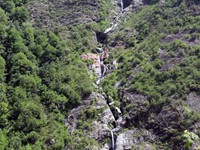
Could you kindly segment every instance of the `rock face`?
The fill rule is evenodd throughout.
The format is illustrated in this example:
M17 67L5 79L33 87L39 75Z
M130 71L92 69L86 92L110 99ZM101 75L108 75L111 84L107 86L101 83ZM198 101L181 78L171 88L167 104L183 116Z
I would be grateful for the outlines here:
M191 110L199 112L199 97L197 94L191 93L187 96L185 103L187 104L189 108L187 112L181 103L176 100L171 99L170 103L166 103L165 105L160 105L160 107L155 108L151 108L148 98L142 95L126 91L123 95L122 102L122 109L123 113L124 123L123 127L136 127L146 129L146 131L151 133L147 135L153 135L154 138L162 141L166 141L174 137L178 133L181 135L183 132L184 128L188 128L190 118L187 117ZM132 145L136 146L138 142L134 143L135 139L134 138L135 132L128 130L127 132L120 134L117 138L116 145L116 149L123 150L127 148L129 150ZM183 139L182 141L178 141L176 147L179 147L179 149L183 149ZM196 129L195 132L197 132L200 127L198 122L190 129ZM148 149L155 149L150 146L147 144ZM145 133L141 133L140 138L145 135ZM141 141L146 142L145 139ZM142 145L141 143L138 145ZM193 146L195 147L195 143Z
M122 7L121 5L123 1L123 10L124 9L128 8L127 7L131 6L135 8L136 8L146 3L144 3L144 0L143 0L117 0L118 5L121 7Z
M73 134L73 133L77 128L78 130L77 124L79 119L84 113L86 111L90 108L93 110L97 110L98 112L98 119L94 120L91 124L90 129L91 127L91 131L87 134L86 135L88 138L98 140L99 142L103 142L106 138L110 138L111 136L111 130L110 128L113 124L115 120L115 119L108 105L107 105L105 97L103 95L96 93L92 93L88 98L84 100L82 104L78 107L71 110L68 116L65 121L65 125L67 126L69 133ZM110 147L108 142L107 146ZM105 145L104 148L106 147Z
M122 102L123 106L124 119L126 120L126 126L130 126L134 124L137 124L139 117L141 117L148 114L145 113L148 111L149 107L149 102L145 96L138 94L131 93L127 92L125 92L123 98Z
M122 133L117 137L116 144L116 150L118 150L131 149L134 143L133 142L133 137L134 131L130 130L129 131Z
M186 103L191 109L196 111L200 113L200 95L198 95L194 93L190 93L187 97L186 99Z
M82 60L89 60L93 61L91 68L93 71L94 69L94 72L99 76L97 77L101 77L101 63L100 56L97 54L90 53L86 54L83 54L81 57Z
M107 67L104 63L104 60L109 58L108 50L103 51L103 48L102 51L100 54L97 54L89 53L81 55L81 59L84 60L91 60L92 62L92 64L91 69L94 70L94 71L97 75L99 78L104 77L107 71Z
M132 6L136 8L144 4L143 1L144 0L133 0L132 4L134 5Z
M145 130L140 130L137 129L133 130L129 130L122 133L117 136L116 143L116 150L121 150L138 149L139 147L142 148L144 150L151 150L156 149L151 144L156 141L156 136L155 136L151 133Z
M99 0L72 0L74 1L68 0L51 1L41 0L37 0L39 1L34 1L29 4L28 8L31 13L31 18L33 23L41 26L42 25L48 27L54 26L55 24L60 25L68 25L84 23L88 23L93 21L97 21L101 18L100 17L99 13L101 8L101 1ZM49 16L49 12L50 13L52 14L50 18ZM56 16L52 16L53 15L55 15ZM58 15L55 14L60 14Z

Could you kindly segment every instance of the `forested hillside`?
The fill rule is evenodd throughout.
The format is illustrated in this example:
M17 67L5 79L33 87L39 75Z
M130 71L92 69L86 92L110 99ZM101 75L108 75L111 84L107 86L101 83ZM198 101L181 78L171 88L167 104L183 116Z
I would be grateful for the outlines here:
M0 0L0 150L126 150L166 150L200 150L200 2L195 0L62 0Z
M0 62L1 66L0 71L1 88L0 105L0 149L13 149L17 150L22 149L26 150L31 149L35 150L44 149L62 149L65 147L67 140L70 144L70 138L64 125L64 119L67 112L72 108L80 103L82 98L90 93L93 89L92 80L88 75L85 64L75 54L71 52L71 48L52 31L33 28L31 23L29 21L29 12L25 7L25 1L8 0L8 1L0 0L0 53L1 51Z

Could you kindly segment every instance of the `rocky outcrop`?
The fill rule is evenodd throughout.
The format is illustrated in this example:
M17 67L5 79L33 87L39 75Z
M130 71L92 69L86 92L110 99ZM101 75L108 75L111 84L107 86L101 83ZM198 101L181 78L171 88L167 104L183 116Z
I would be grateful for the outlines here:
M186 101L186 103L191 109L200 113L200 95L198 95L194 93L190 93L187 97L185 103Z
M140 129L136 129L134 130L130 130L123 132L117 136L116 143L116 150L123 150L136 149L140 149L138 148L145 150L153 150L156 148L151 144L154 143L156 140L156 136L153 135L153 134L146 130Z
M97 113L98 118L95 120L93 120L90 126L90 128L91 128L89 132L85 129L85 131L86 135L88 138L97 140L99 143L103 142L106 138L110 139L111 136L111 127L112 127L115 120L115 119L109 107L106 102L106 100L104 96L98 93L92 93L87 99L83 100L83 103L78 107L71 110L68 116L65 121L65 124L68 129L69 133L73 134L74 131L78 129L78 126L77 126L79 119L88 109L95 110L97 110L98 114ZM108 145L109 145L109 143L105 144ZM109 140L109 141L110 142L112 140Z
M144 1L142 0L133 0L132 4L134 8L136 8L144 4Z
M91 69L94 70L95 73L97 74L98 78L101 78L105 76L105 75L108 70L106 65L104 64L104 60L109 58L109 54L107 49L105 50L101 49L100 53L98 54L89 53L81 55L81 59L84 60L91 60L92 62L92 64ZM98 50L99 52L99 49Z
M127 8L127 7L131 6L135 8L140 6L144 4L144 1L142 0L117 0L118 5L121 7L123 7L123 9L122 10Z
M160 49L159 49L158 53L158 57L163 61L163 66L162 64L161 70L165 71L171 69L181 62L181 61L183 58L183 56L178 54L175 56L170 56L169 53L164 50Z
M101 63L100 56L98 54L88 53L89 54L85 54L81 55L81 59L84 60L91 60L92 62L92 64L91 69L95 71L94 72L99 76L97 77L101 77L102 71L101 67Z
M198 122L192 127L188 125L191 124L191 118L188 118L188 116L191 111L195 111L199 112L199 97L197 94L191 93L187 96L185 103L191 108L187 110L185 105L180 102L171 98L170 103L165 103L165 105L156 106L154 109L150 104L148 97L135 93L131 93L126 90L123 94L122 100L121 102L124 121L123 128L128 128L133 127L146 129L146 131L154 135L155 138L161 141L169 141L173 140L174 144L181 149L183 148L183 140L174 139L177 134L182 135L185 128L189 128L197 134L200 127ZM132 132L126 131L128 132L123 134L116 138L121 142L116 142L117 145L121 145L119 149L119 150L123 150L121 147L128 147L128 150L132 146L134 142L133 136L125 134L133 134L133 130ZM128 137L129 141L127 143L125 137ZM143 133L139 136L141 137L146 134ZM121 140L125 138L125 141ZM195 122L195 119L192 120ZM144 141L146 140L141 140Z
M146 111L147 113L149 109L149 102L146 97L140 94L125 92L122 99L123 112L125 121L126 121L125 125L127 126L138 125L139 119L142 119L142 115L143 116L147 117Z

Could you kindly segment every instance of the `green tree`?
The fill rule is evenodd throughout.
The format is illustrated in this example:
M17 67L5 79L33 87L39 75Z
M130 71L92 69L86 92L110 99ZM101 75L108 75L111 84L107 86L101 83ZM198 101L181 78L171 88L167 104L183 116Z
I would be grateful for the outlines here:
M9 109L9 104L6 102L1 101L0 104L0 125L1 127L5 127L8 123Z
M13 27L9 29L8 34L8 42L11 43L19 42L23 43L23 38L21 37L21 33L14 27Z
M0 10L2 8L7 12L12 14L13 13L15 9L15 5L13 1L14 0L5 0L7 1L3 0L0 0L0 8L1 6ZM0 14L1 14L1 13L0 12Z
M46 37L43 35L39 35L35 38L35 42L37 45L41 45L43 47L47 45L47 37Z
M49 33L48 38L49 36L49 41L48 41L52 46L56 47L59 42L59 38L54 34L56 33L50 32Z
M31 75L20 75L19 77L19 81L18 81L20 86L24 88L25 90L30 92L33 93L37 93L35 92L39 91L39 87L41 83L41 79L37 76Z
M25 53L20 52L18 53L16 53L13 57L11 61L12 65L11 72L13 74L17 73L20 74L34 74L36 68L35 67L33 63L29 61L25 55L23 54Z
M25 35L23 36L26 44L29 45L34 42L34 29L31 27L28 27L24 30L23 34Z
M16 53L13 57L11 61L11 68L9 72L10 78L10 83L15 84L16 84L17 80L18 82L19 80L20 75L32 75L30 74L34 75L35 74L37 69L35 65L30 61L27 58L24 54L25 53L20 52L18 53Z
M25 46L24 43L20 42L15 42L14 44L13 42L11 49L12 51L9 53L17 53L21 52L25 54L29 53L28 52L28 47Z
M57 52L56 48L50 45L48 45L45 50L41 57L41 61L42 63L54 61L57 59L56 52Z
M14 12L13 16L12 16L14 20L16 20L20 23L22 23L28 20L29 16L29 12L28 11L24 6L19 6L21 7L16 7Z
M8 119L10 113L9 112L9 104L7 100L6 93L6 84L2 83L0 83L0 127L6 127L4 126L8 125L9 120Z
M5 77L6 65L6 63L3 57L1 55L0 57L0 82L3 82Z
M15 108L13 113L18 112L18 115L16 116L16 120L14 120L13 125L14 129L17 130L25 132L38 131L40 131L41 128L45 123L44 113L41 104L38 103L34 101L28 99L26 100L22 100L15 103Z
M65 104L68 102L67 98L63 95L59 95L59 94L52 90L47 90L49 91L44 91L42 94L42 100L43 104L46 104L44 105L50 109L48 110L52 110L63 109L65 108Z
M0 45L2 43L3 45L3 42L7 35L7 32L6 32L8 24L8 18L3 9L0 7Z
M8 144L8 138L5 131L4 130L0 129L0 148L1 150L5 150L7 148Z

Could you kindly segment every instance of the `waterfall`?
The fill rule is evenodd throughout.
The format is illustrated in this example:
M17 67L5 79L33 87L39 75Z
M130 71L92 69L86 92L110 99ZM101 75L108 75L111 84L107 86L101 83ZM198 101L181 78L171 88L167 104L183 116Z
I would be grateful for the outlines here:
M113 131L111 130L110 129L111 136L112 148L112 150L116 149L115 148L115 144Z
M106 73L107 69L107 68L104 64L103 66L102 69L103 67L102 73L102 77L104 77Z
M105 34L109 32L113 29L114 26L112 22L112 26L108 28L104 31Z
M121 8L121 12L123 12L124 8L124 5L123 0L120 1Z

